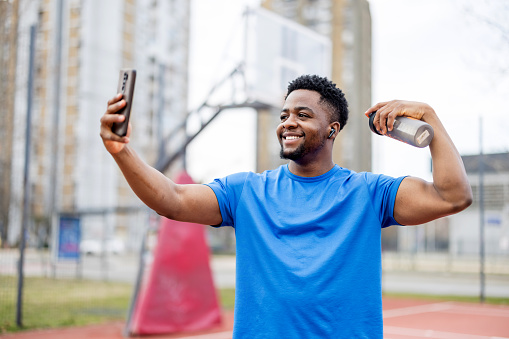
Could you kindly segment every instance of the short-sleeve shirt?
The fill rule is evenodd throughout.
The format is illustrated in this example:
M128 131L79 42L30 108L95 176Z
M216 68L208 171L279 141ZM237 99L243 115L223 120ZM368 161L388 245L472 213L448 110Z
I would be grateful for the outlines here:
M394 202L399 185L403 179L365 172L357 173L336 165L325 174L315 177L300 177L291 173L286 164L277 169L259 174L250 172L231 175L208 184L217 197L222 217L221 226L235 227L236 245L236 292L233 338L383 338L381 291L381 228L397 224L393 216Z

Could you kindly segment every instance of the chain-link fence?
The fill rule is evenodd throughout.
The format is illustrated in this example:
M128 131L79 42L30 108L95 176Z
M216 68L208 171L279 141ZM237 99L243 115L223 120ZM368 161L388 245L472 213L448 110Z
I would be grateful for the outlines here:
M0 248L0 333L18 329L20 320L23 328L37 328L79 325L114 319L125 321L138 268L139 256L139 248L143 234L151 222L150 215L146 209L135 209L130 211L115 212L107 211L79 215L80 226L79 255L70 259L63 257L58 253L62 247L62 241L55 240L55 236L48 237L32 222L27 232L27 246L24 252L23 269L23 280L19 279L20 250L16 248ZM111 223L129 219L129 227L112 227ZM22 292L22 303L18 305L18 293ZM57 228L61 238L63 232Z
M128 214L133 226L110 232L106 224L126 216L116 212L97 214L81 215L82 235L82 245L91 240L87 246L82 246L79 261L56 260L50 247L36 246L45 242L38 239L35 226L29 230L28 245L25 253L22 315L24 328L79 325L114 319L125 321L138 270L140 245L148 226L157 223L157 218L141 210ZM398 271L477 275L479 271L479 253L474 250L480 247L477 241L467 245L464 239L461 246L450 241L454 221L444 219L426 225L414 227L391 227L383 231L383 272ZM16 325L19 248L0 249L0 327L3 332L17 329ZM499 251L488 250L486 260L486 274L509 277L509 262L507 253L500 251L500 242L486 242L486 248L496 247ZM234 248L234 235L224 229L208 228L209 246L218 253L231 253ZM150 251L157 238L157 232L148 232L147 244ZM469 248L473 251L456 251L455 248ZM149 250L144 258L150 266ZM122 241L122 246L109 239ZM105 232L96 234L100 228Z

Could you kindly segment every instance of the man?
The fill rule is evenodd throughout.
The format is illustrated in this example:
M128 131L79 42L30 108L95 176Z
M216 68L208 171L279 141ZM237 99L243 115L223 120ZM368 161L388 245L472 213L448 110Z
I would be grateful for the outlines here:
M234 338L382 338L381 271L381 228L393 225L415 225L458 212L471 205L472 195L461 158L433 109L425 103L394 101L379 103L367 110L366 115L376 111L374 125L383 134L392 129L395 117L406 116L425 121L434 128L435 135L430 147L433 164L433 182L429 183L417 178L407 177L396 178L368 173L356 173L332 163L332 151L334 139L346 123L348 115L347 103L342 92L326 78L305 75L290 83L276 132L281 145L281 156L290 160L288 164L262 174L238 173L205 185L178 185L140 160L128 144L128 136L121 138L111 132L111 124L123 121L123 116L115 114L125 103L119 94L109 101L107 111L101 120L101 134L106 148L113 156L135 193L151 208L163 216L173 219L210 225L234 226L236 234L237 271Z

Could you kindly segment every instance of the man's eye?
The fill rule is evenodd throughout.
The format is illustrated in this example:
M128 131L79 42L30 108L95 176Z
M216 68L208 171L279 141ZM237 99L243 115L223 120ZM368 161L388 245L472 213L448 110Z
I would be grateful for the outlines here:
M283 121L287 119L287 116L280 116L280 120Z
M299 117L310 117L305 113L299 113Z

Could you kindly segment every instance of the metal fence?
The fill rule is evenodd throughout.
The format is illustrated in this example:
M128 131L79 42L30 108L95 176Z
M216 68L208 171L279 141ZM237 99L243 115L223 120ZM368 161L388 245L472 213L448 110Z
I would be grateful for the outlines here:
M106 319L115 319L125 321L137 277L142 239L146 236L147 252L143 253L146 262L150 263L150 252L157 240L157 232L146 232L157 223L157 219L145 209L128 212L109 211L80 214L83 241L92 240L100 249L82 246L79 260L56 260L49 240L49 248L46 235L33 226L28 231L28 240L24 260L24 279L22 312L23 326L27 328L38 328L52 326L79 325ZM383 250L382 259L384 272L419 272L478 275L480 267L479 245L477 241L467 244L465 238L452 237L454 221L441 220L430 224L414 227L391 227L383 230ZM16 329L17 306L16 301L19 286L18 267L20 252L18 248L0 248L0 333ZM234 254L235 242L233 230L228 228L208 228L209 245L214 253ZM485 274L509 277L509 256L502 250L486 252ZM223 280L217 275L226 274L230 280L233 272L213 272L218 282ZM500 243L492 243L489 237L486 247L500 249ZM108 239L121 240L123 246L119 248ZM458 248L470 248L474 251L455 250ZM454 238L463 244L453 243Z
M78 218L82 237L79 244L79 255L71 258L58 257L58 241L49 241L46 232L40 232L33 221L27 231L27 246L23 253L23 279L20 279L19 261L22 256L19 248L0 248L0 333L15 330L19 327L28 328L39 328L70 325L80 325L107 319L125 319L137 273L141 240L143 234L151 222L146 209L136 209L129 211L105 211L98 213L80 214ZM118 227L119 220L128 220L128 227ZM17 303L18 293L22 293L21 303ZM59 238L53 234L50 239ZM113 221L118 226L111 226Z

